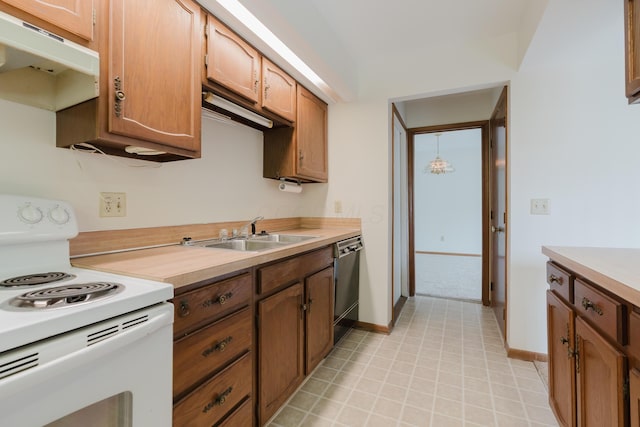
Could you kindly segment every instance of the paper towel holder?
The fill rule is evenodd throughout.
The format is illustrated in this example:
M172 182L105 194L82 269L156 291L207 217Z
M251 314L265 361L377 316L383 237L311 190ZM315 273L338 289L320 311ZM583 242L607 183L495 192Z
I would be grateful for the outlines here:
M280 191L298 193L302 192L302 188L300 180L281 178L280 177L278 187Z

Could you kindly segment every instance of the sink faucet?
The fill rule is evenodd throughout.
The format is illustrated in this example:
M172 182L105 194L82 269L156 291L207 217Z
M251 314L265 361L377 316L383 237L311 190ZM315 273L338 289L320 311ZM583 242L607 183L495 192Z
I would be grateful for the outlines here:
M254 235L256 234L256 222L265 218L263 216L259 216L255 218L248 224L251 225L251 234Z

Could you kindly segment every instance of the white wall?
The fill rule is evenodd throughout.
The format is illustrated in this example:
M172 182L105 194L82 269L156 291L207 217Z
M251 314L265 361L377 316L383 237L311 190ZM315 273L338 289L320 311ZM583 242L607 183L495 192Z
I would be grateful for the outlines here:
M482 166L481 151L482 141L481 128L455 131L443 132L440 137L440 158L450 162L455 169L453 173L439 174L424 173L423 169L429 165L436 155L436 135L432 133L414 135L414 186L415 250L419 251L482 254Z
M314 216L323 213L315 207L324 205L327 184L304 184L302 194L281 193L277 189L277 181L262 178L262 133L247 127L203 119L202 159L180 161L162 164L77 152L55 147L55 113L0 100L0 146L3 152L0 161L0 192L57 198L70 201L76 210L81 231L131 228L250 219L261 214L267 218L298 216ZM127 192L127 216L123 218L98 218L99 191ZM131 167L147 164L154 167Z
M509 212L510 231L508 277L509 284L508 341L511 348L546 353L546 327L544 258L539 251L542 244L569 245L637 246L640 242L640 167L640 144L637 140L640 130L640 106L628 106L624 97L624 60L622 5L608 0L551 0L536 34L533 38L529 53L518 71L517 43L504 38L473 46L459 46L412 59L402 67L394 66L394 58L372 59L372 66L380 67L389 79L375 82L361 74L360 101L330 107L332 175L328 190L329 198L352 199L364 215L363 231L367 245L362 291L372 293L363 298L361 316L366 321L384 325L389 318L391 233L388 214L390 206L390 122L389 101L428 96L436 96L510 82L509 189ZM530 198L550 198L551 216L533 216L529 214ZM347 159L359 166L356 174L346 167ZM361 185L343 184L354 179Z
M545 258L540 252L540 245L640 247L640 142L640 106L629 106L624 95L624 40L622 3L605 0L590 0L586 2L570 1L551 1L540 27L520 71L513 79L511 92L510 187L511 222L510 233L510 270L509 319L512 329L508 339L512 347L544 352L546 348L543 328L545 324ZM550 198L550 216L534 216L529 214L530 198Z

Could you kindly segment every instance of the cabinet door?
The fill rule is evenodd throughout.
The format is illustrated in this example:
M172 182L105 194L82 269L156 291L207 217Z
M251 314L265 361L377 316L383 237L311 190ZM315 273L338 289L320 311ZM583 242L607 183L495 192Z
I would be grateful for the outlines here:
M201 47L200 7L191 0L138 0L134 1L112 0L110 13L109 54L106 60L110 61L108 86L109 132L130 137L194 151L198 150L200 139L201 102L200 61Z
M301 383L304 378L304 313L302 309L303 305L303 287L302 283L297 283L263 300L258 303L259 365L259 413L260 425L264 424L270 418L295 390Z
M575 384L575 373L573 351L574 341L574 311L552 291L548 289L547 297L548 356L549 382L549 403L560 425L564 427L575 427L576 423L575 395L576 391Z
M625 423L625 399L623 390L627 372L625 355L619 351L590 326L582 318L578 317L575 322L577 355L576 356L577 388L577 411L578 425L587 427L616 426L624 427Z
M640 427L640 371L634 368L630 370L629 375L630 403L630 427Z
M80 1L68 0L1 0L34 16L81 37L86 40L93 41L93 0L84 0Z
M333 267L329 267L305 279L305 284L306 304L307 308L306 325L306 374L311 373L324 357L329 353L333 346L333 324L334 302L334 271Z
M626 49L625 53L626 69L626 96L630 99L630 103L640 101L639 97L640 93L640 9L638 6L638 0L624 0L625 4L625 45Z
M221 85L243 97L255 103L259 101L260 67L260 53L233 32L213 17L207 15L208 27L207 33L208 37L206 71L207 78Z
M262 107L269 110L290 121L295 121L296 111L296 81L269 60L263 57L262 60L262 72L263 82Z
M296 130L297 144L297 164L297 176L319 182L326 182L328 175L327 124L327 105L306 89L298 85Z

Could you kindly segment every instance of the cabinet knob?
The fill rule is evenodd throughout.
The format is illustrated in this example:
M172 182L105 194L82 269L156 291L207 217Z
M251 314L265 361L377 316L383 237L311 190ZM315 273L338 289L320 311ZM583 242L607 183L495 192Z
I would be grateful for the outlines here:
M221 393L219 395L216 399L210 402L204 407L202 412L205 413L217 406L220 406L224 404L227 398L231 393L233 389L232 387L229 387Z
M556 284L561 285L563 284L563 280L562 277L554 276L556 275L551 274L549 277L549 282L552 283L558 283Z
M581 304L585 310L585 311L592 310L597 314L601 316L603 315L603 312L601 308L596 304L591 301L587 298L583 296Z
M185 317L189 315L190 313L190 308L188 302L185 300L184 300L180 302L179 311L179 313L178 313L180 317Z
M126 97L123 91L116 91L115 95L117 100L120 101L122 101L126 99Z

